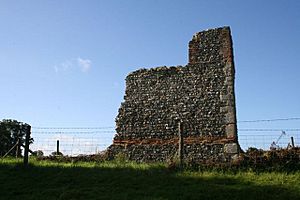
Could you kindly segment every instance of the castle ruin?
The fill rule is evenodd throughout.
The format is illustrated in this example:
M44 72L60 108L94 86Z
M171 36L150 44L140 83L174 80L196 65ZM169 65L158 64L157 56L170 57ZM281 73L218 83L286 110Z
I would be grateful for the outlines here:
M195 33L189 44L189 61L186 66L166 67L160 67L148 69L140 69L129 74L126 79L126 85L125 100L121 105L116 121L116 134L112 144L108 149L111 158L120 153L124 154L128 159L140 162L149 161L164 161L176 158L180 147L184 161L190 161L202 163L209 162L226 162L231 160L233 156L238 154L240 150L237 137L236 114L234 87L235 75L231 34L229 26Z

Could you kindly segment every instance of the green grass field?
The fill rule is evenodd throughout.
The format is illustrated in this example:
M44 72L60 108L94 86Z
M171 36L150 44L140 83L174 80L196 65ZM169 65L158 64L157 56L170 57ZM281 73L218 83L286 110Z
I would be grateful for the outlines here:
M0 160L0 199L66 199L172 199L248 199L300 199L300 171L288 174L280 172L267 172L259 173L242 171L234 173L229 172L203 171L202 172L185 170L181 171L171 170L161 164L141 164L114 162L96 163L91 162L73 163L58 163L46 161L40 161L30 160L30 166L24 168L21 164L21 160L11 159Z

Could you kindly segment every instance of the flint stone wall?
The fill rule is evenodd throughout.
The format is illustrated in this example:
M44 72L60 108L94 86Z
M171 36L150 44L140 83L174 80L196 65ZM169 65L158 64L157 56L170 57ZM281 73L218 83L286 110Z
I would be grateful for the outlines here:
M124 154L127 158L137 161L164 161L176 158L178 147L178 123L181 122L183 139L183 159L187 161L200 162L220 162L229 161L235 155L239 153L239 146L237 140L236 117L234 87L234 77L235 73L233 59L232 41L229 26L200 32L195 34L189 44L189 62L187 66L165 67L160 67L148 69L140 69L128 75L126 79L126 87L125 100L121 105L116 121L116 133L113 143L108 149L109 156L113 157L120 153Z

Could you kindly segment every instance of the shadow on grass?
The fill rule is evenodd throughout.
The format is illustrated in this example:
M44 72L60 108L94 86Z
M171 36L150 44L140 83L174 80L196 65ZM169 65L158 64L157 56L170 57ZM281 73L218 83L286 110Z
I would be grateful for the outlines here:
M205 176L199 175L195 176L173 171L160 167L154 167L147 169L135 169L131 167L71 167L49 166L37 166L33 165L25 168L21 166L14 166L7 164L0 164L0 199L102 199L232 199L300 199L300 192L293 188L283 185L277 185L273 183L259 185L252 181L246 179L219 175L209 176Z

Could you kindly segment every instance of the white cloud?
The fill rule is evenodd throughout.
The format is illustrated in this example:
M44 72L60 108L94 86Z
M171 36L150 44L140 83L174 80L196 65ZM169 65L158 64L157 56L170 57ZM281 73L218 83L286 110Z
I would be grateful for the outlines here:
M71 61L69 60L64 61L66 62L61 63L61 66L64 71L65 71L72 67L73 65Z
M87 59L83 59L79 57L78 59L77 57L77 62L83 73L84 72L88 72L86 71L90 70L91 66L91 62L92 64L91 60Z
M64 61L59 64L54 66L54 69L56 73L70 70L75 68L76 66L76 61L77 63L82 72L86 72L90 70L92 62L88 59L83 59L79 57L76 59L69 59Z
M55 65L54 68L55 72L57 73L61 71L66 71L70 69L71 67L72 69L73 64L71 60L65 60L65 61L60 63L59 65Z

